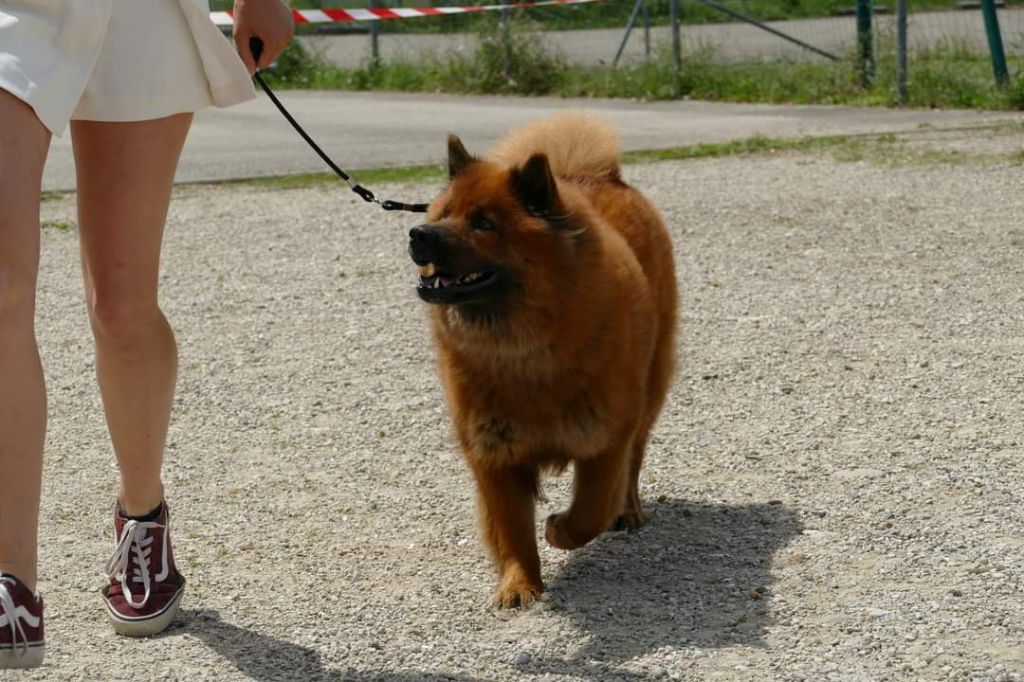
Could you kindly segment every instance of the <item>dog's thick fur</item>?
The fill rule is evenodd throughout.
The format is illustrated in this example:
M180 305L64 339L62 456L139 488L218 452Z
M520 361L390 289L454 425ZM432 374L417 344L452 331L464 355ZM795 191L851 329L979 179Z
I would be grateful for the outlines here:
M563 550L579 547L614 525L632 529L646 522L637 487L647 439L668 391L674 365L677 298L671 240L659 213L640 192L624 183L619 175L619 138L607 123L582 113L559 114L512 133L484 160L471 157L456 137L449 140L450 185L429 209L427 224L413 230L412 253L426 277L436 270L495 273L478 293L419 288L421 297L432 303L431 318L441 371L459 441L478 485L480 531L501 575L494 601L505 607L529 605L543 590L533 521L540 471L561 470L574 463L574 496L569 509L546 519L546 540ZM431 243L417 252L416 238L430 232Z

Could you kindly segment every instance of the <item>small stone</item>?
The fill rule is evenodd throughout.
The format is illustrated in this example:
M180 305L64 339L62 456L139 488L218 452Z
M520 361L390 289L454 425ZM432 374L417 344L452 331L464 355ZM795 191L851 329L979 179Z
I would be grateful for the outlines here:
M950 591L951 596L956 597L961 597L963 596L963 592L958 589L954 589Z
M515 658L514 664L520 667L528 665L531 662L532 658L528 652L522 651L517 654Z

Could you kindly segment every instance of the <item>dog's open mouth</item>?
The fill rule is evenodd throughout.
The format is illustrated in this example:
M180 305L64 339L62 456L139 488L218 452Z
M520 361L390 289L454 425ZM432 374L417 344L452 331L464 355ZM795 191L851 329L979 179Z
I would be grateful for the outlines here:
M458 274L441 271L432 263L420 267L417 291L421 298L428 302L445 303L456 302L484 289L495 283L498 279L496 271L485 269Z

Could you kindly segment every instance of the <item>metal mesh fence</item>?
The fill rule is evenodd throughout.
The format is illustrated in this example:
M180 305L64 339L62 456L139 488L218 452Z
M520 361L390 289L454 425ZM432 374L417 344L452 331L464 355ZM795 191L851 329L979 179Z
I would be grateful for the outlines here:
M781 61L796 62L825 62L829 55L846 64L857 63L858 42L854 0L682 0L682 52L713 63ZM664 53L670 37L670 0L609 0L601 4L536 8L520 13L539 40L563 54L570 63L587 66L610 65L623 39L623 27L636 9L637 26L621 55L623 64L638 63ZM988 48L985 26L977 0L908 0L908 52L911 73L918 66L941 62L941 68L929 68L929 74L944 71L953 77L960 62L979 72L987 68ZM381 34L379 43L383 59L415 60L418 55L470 50L480 26L498 21L497 13L479 13L376 22L373 28ZM896 0L875 0L872 28L874 52L880 74L896 69ZM996 0L1002 35L1012 73L1024 67L1024 0ZM296 0L293 8L400 7L493 4L503 0ZM338 41L315 44L337 66L355 67L367 61L370 42L355 34L344 44ZM343 32L366 32L370 24L347 24L334 28ZM215 10L230 7L230 0L213 0Z
M978 2L951 1L941 4L908 2L908 49L910 53L919 55L940 50L982 55L988 53L988 46L983 19ZM997 4L997 11L1007 54L1024 55L1024 1ZM875 17L877 41L883 49L894 44L896 7L895 0L887 1L875 4L885 12Z

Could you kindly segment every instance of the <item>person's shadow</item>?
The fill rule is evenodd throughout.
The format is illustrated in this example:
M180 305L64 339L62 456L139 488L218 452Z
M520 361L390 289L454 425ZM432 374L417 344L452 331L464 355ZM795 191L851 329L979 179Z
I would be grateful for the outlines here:
M627 672L618 665L662 648L706 648L740 644L759 646L770 617L772 556L803 529L794 512L779 504L703 505L677 500L662 500L646 505L653 521L635 533L609 533L576 551L548 585L548 607L571 618L589 636L587 644L570 659L534 658L527 668L531 674L551 673L588 679L649 680L659 676ZM316 650L225 623L216 612L184 610L166 636L193 635L249 677L260 682L295 681L324 682L384 680L406 682L438 680L476 682L476 678L435 672L402 673L328 669Z
M665 498L646 506L653 520L636 533L609 533L574 553L549 586L549 607L570 617L580 629L591 635L586 645L569 660L536 660L533 670L595 678L631 678L631 674L615 670L617 664L663 648L708 648L740 644L759 646L770 617L772 556L803 529L795 513L778 503L741 505L704 505Z
M476 678L440 673L410 673L387 671L377 672L331 669L326 667L317 651L297 644L258 633L223 621L216 611L183 610L179 614L173 627L159 636L175 636L186 634L195 637L250 678L259 682L368 682L372 681L417 682L479 682Z

